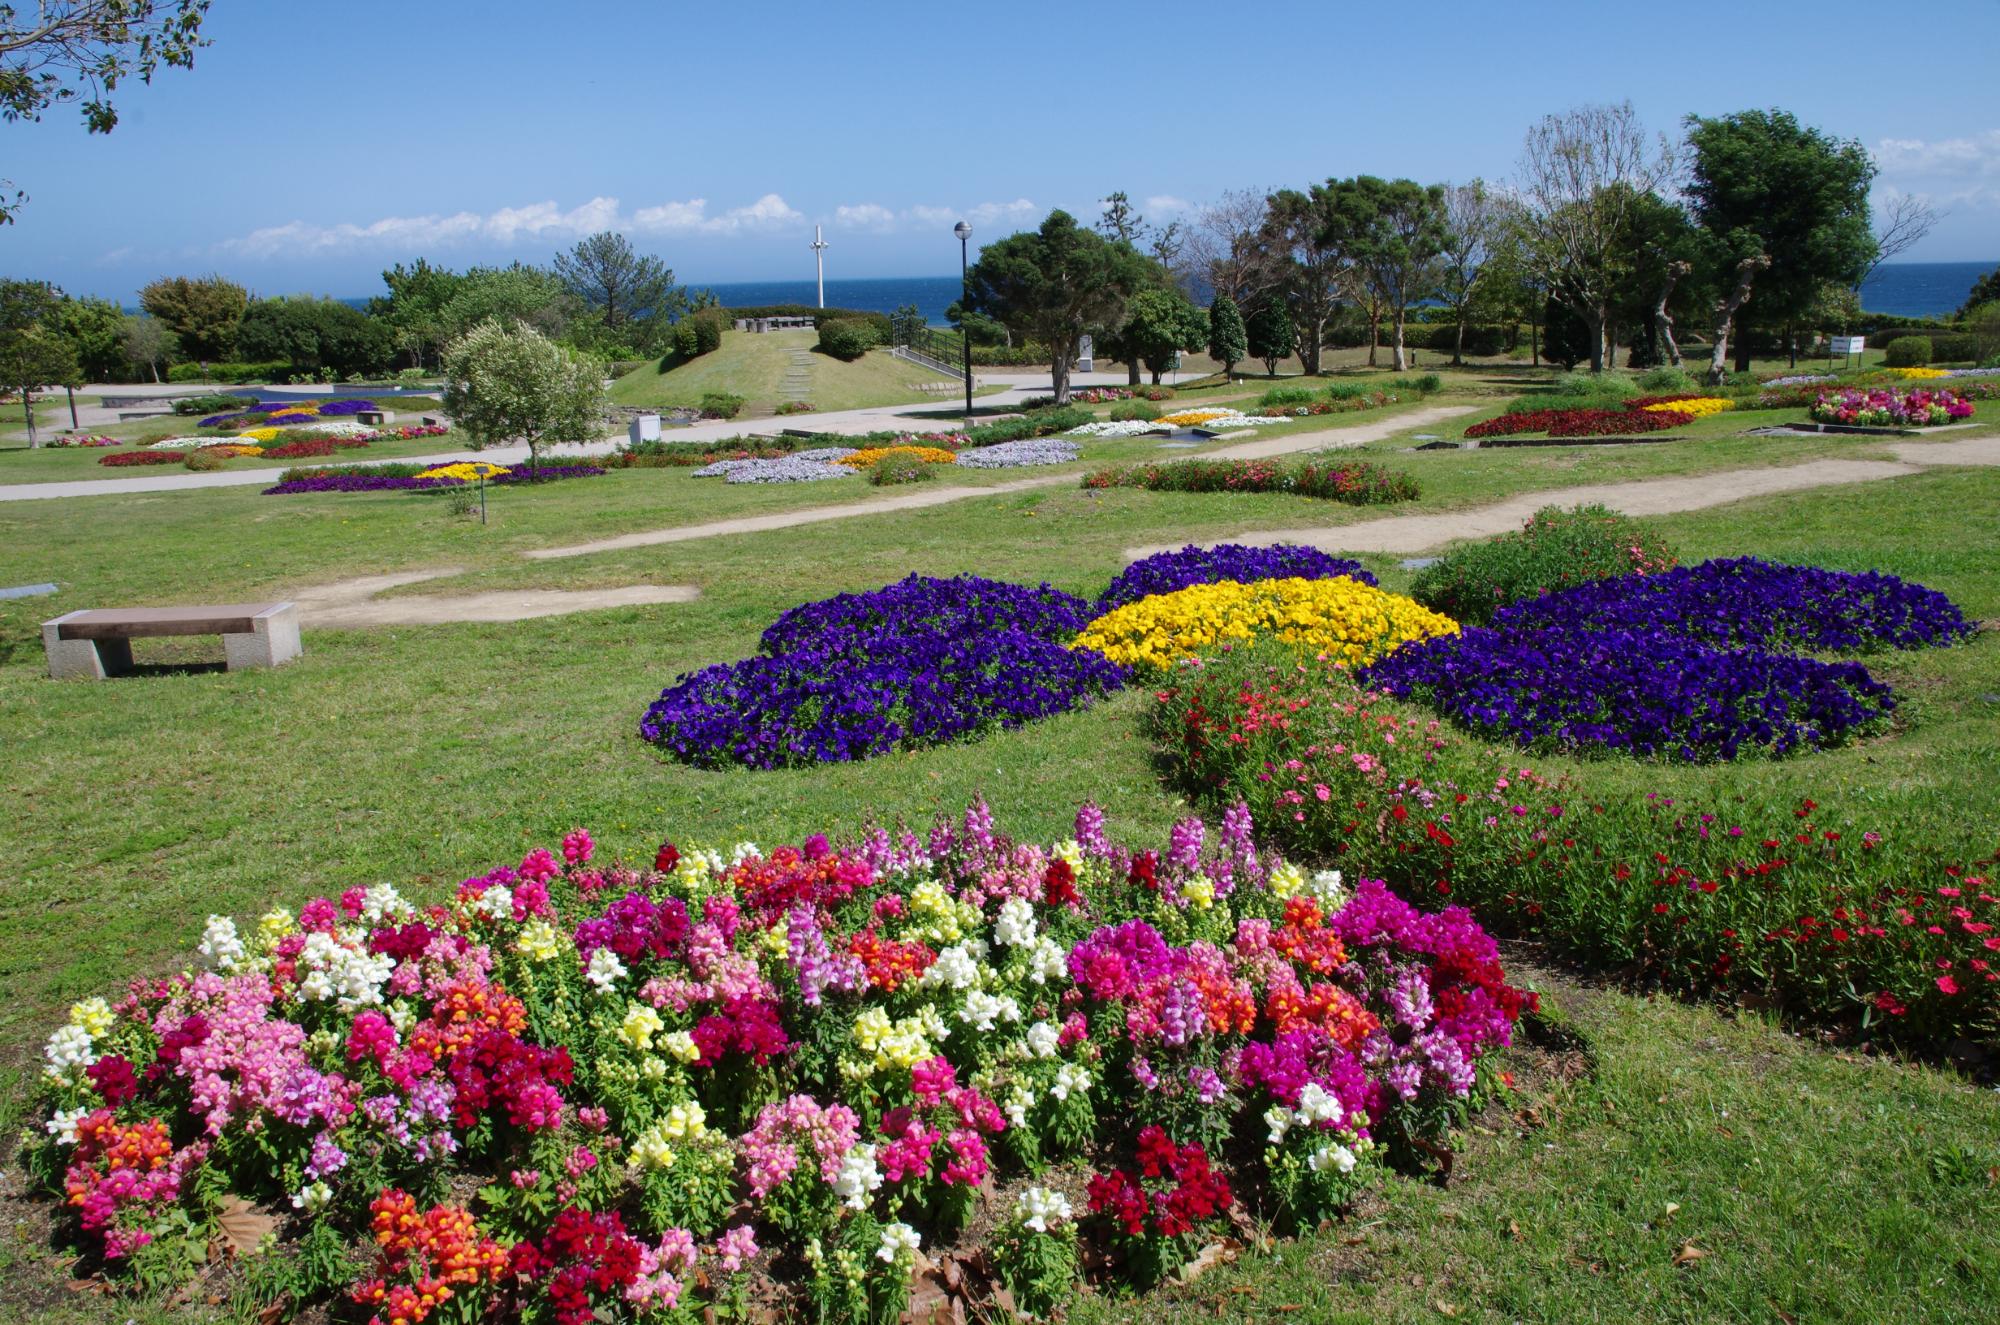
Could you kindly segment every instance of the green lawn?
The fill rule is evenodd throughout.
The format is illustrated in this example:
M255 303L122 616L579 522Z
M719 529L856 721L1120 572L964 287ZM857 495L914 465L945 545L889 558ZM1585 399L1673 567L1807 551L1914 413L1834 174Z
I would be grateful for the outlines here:
M752 333L729 330L717 350L686 362L673 362L663 372L659 363L645 365L616 380L610 390L614 402L642 406L696 406L707 392L726 392L744 396L752 409L767 413L785 398L782 388L784 376L798 352L808 353L809 385L804 396L819 412L947 399L950 393L915 389L915 385L950 381L876 349L850 364L813 350L817 334L811 331ZM810 416L803 417L800 425L810 425Z
M897 514L543 562L517 553L625 532L881 495L861 482L766 489L649 470L495 494L491 526L456 521L421 493L264 499L251 489L145 494L0 505L0 584L56 580L58 596L0 603L0 778L10 812L8 882L0 901L0 1131L15 1131L41 1039L66 1002L181 963L209 912L251 913L313 893L390 879L434 892L583 823L610 854L648 853L658 840L772 842L879 818L920 823L983 792L1010 831L1061 836L1079 800L1097 798L1124 837L1158 836L1187 806L1164 786L1137 724L1143 693L976 743L813 770L704 772L662 761L635 736L641 710L680 671L748 652L773 614L803 600L901 577L966 571L1094 593L1120 565L1124 547L1470 505L1545 487L1880 452L1856 439L1708 437L1649 447L1410 453L1408 430L1361 453L1418 475L1425 497L1404 507L1355 509L1282 496L1203 496L1056 485ZM1947 1072L1834 1051L1752 1017L1601 988L1595 974L1539 969L1520 951L1509 958L1548 994L1553 1029L1509 1055L1520 1097L1475 1121L1450 1185L1391 1179L1349 1221L1137 1304L1085 1301L1079 1319L1291 1319L1967 1321L2000 1319L2000 1222L1990 1219L2000 1098ZM159 670L100 685L45 680L37 622L80 605L263 598L351 575L444 563L468 574L418 591L689 582L699 601L501 624L308 632L301 661L270 673ZM1592 764L1595 784L1694 797L1776 785L1916 830L1968 856L1993 852L2000 810L1996 645L1990 633L1964 648L1889 661L1881 669L1912 701L1895 731L1812 759L1714 768ZM1903 573L1953 594L1973 616L2000 617L2000 574L2000 472L1966 467L1655 520L1689 558L1750 553ZM227 1314L201 1295L174 1308L67 1292L65 1264L44 1247L47 1207L17 1198L17 1173L5 1196L15 1234L0 1241L0 1320L199 1320ZM141 645L142 663L216 660L210 641ZM1086 446L1088 462L1177 454L1127 440ZM1390 589L1409 582L1397 558L1368 558ZM1366 412L1282 426L1331 428L1369 420ZM997 484L1043 471L1003 471L963 477Z

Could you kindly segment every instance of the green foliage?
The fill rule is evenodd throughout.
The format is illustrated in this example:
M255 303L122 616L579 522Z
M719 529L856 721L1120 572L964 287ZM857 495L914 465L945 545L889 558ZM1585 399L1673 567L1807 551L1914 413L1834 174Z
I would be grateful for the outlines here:
M1142 289L1132 297L1127 306L1125 322L1119 337L1125 350L1142 361L1157 383L1160 375L1171 368L1177 352L1200 350L1205 343L1208 326L1206 314L1176 288L1156 287Z
M1032 411L1018 418L999 420L989 424L977 425L964 431L968 444L974 446L986 446L998 443L1046 436L1065 431L1095 420L1095 416L1087 409L1073 406L1053 406Z
M235 332L235 352L246 361L286 363L288 376L330 374L343 377L388 370L395 352L393 330L381 319L370 317L351 306L329 298L279 298L254 300L246 309Z
M1438 373L1426 373L1414 378L1402 377L1392 378L1388 385L1388 389L1395 392L1413 394L1426 397L1442 391L1443 381Z
M1980 340L1974 332L1952 332L1929 336L1931 347L1930 363L1954 363L1970 361L1978 357Z
M590 235L556 257L553 271L566 290L592 312L598 325L611 338L643 348L651 348L688 305L686 289L675 284L673 271L657 256L638 254L622 234L607 231Z
M735 418L747 402L745 397L733 393L717 391L704 393L700 399L699 406L701 417L726 420Z
M1970 317L1980 306L2000 302L2000 266L1996 266L1977 279L1957 315L1961 319Z
M205 394L177 399L173 404L172 411L175 415L190 416L202 416L247 410L258 404L255 397L224 394Z
M673 327L671 341L673 353L682 362L713 352L720 348L724 332L729 326L729 316L720 309L708 308L683 316Z
M1404 329L1405 309L1432 292L1437 260L1447 244L1443 185L1423 186L1410 179L1385 180L1371 175L1329 183L1333 221L1362 278L1399 329ZM1404 366L1399 354L1396 368Z
M545 443L593 441L603 430L605 406L600 369L529 328L507 325L497 320L480 325L451 345L444 355L448 385L443 401L444 409L477 447L518 439L528 444L532 463Z
M69 343L86 381L112 381L122 376L126 366L122 335L124 316L117 305L103 299L63 297L53 311L49 327Z
M1218 293L1209 307L1209 328L1207 350L1209 357L1223 364L1225 375L1232 373L1235 364L1243 360L1249 353L1247 330L1236 302L1229 295Z
M1566 369L1574 369L1577 364L1590 358L1592 334L1589 324L1565 302L1550 298L1545 305L1541 351L1543 358Z
M225 468L228 457L221 454L216 450L198 448L187 452L183 462L185 468L194 472L213 472Z
M1057 402L1068 400L1070 366L1076 359L1082 336L1094 328L1121 324L1128 299L1152 279L1151 265L1128 246L1116 243L1077 223L1068 213L1055 209L1036 231L1016 233L986 246L967 276L968 309L997 319L1018 336L1042 341L1050 351Z
M1638 387L1645 394L1670 394L1690 392L1699 389L1697 381L1691 374L1680 368L1662 366L1647 370L1636 379Z
M1890 367L1915 367L1928 365L1933 359L1933 344L1930 338L1918 336L1903 336L1890 341L1885 348L1883 364Z
M853 361L861 358L878 343L874 328L868 323L856 320L832 320L821 325L815 349L843 361Z
M1268 375L1276 375L1278 361L1290 356L1296 348L1296 335L1289 311L1283 302L1275 299L1266 301L1256 309L1246 325L1246 344L1250 357L1264 361Z
M906 304L898 308L891 315L888 342L894 345L907 345L913 342L926 327L926 319L915 304Z
M1151 421L1157 419L1162 411L1149 402L1141 400L1123 401L1112 407L1107 416L1111 421Z
M194 362L174 364L167 372L167 381L174 383L217 382L243 384L282 382L289 376L289 362L284 360L258 362L214 362L205 366Z
M935 478L935 467L914 456L898 454L887 454L875 461L866 471L867 482L875 486L891 486L930 481Z
M1597 504L1571 508L1545 507L1532 516L1520 532L1457 547L1418 573L1410 592L1419 603L1469 625L1483 625L1503 606L1587 581L1665 569L1676 563L1673 549L1635 520Z
M1259 404L1264 407L1276 407L1302 405L1311 403L1322 395L1321 391L1312 387L1291 385L1268 388L1259 399Z
M1060 1313L1081 1280L1076 1226L1068 1222L1039 1233L1017 1223L1007 1227L993 1247L994 1268L1022 1311L1037 1319L1052 1320Z
M173 331L185 353L198 360L220 359L231 350L236 330L248 307L248 293L241 285L217 275L194 278L177 276L153 281L140 290L141 307Z

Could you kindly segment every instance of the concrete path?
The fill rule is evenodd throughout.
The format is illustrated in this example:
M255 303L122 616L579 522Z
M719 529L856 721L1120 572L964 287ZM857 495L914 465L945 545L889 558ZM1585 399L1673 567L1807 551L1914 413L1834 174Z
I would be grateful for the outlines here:
M575 545L526 551L522 555L540 561L737 534L763 532L834 520L937 506L978 497L1077 483L1076 473L1026 478L987 486L948 486L855 502L751 516L616 536ZM1345 427L1244 442L1203 453L1202 459L1263 458L1312 450L1352 448L1408 428L1425 426L1477 410L1476 405L1433 407Z
M1422 553L1458 540L1488 537L1518 530L1528 517L1543 507L1598 503L1633 516L1670 514L1707 508L1770 495L1905 476L1936 465L2000 466L2000 435L1947 442L1901 442L1891 448L1895 461L1823 459L1786 467L1750 469L1533 491L1482 507L1453 512L1380 518L1342 526L1248 531L1225 541L1261 547L1282 543L1309 545L1330 552ZM1126 549L1129 561L1185 545L1174 543Z
M380 599L375 596L389 589L462 574L461 567L444 567L358 578L294 592L290 597L298 609L302 627L338 628L471 622L507 622L611 607L693 601L700 592L691 586L638 585L596 590L516 590L457 595L427 595Z

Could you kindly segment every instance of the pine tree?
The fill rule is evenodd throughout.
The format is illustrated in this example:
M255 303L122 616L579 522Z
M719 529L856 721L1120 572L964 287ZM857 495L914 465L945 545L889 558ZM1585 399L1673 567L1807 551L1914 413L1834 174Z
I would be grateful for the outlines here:
M1269 299L1254 312L1247 325L1247 345L1250 356L1265 362L1268 375L1276 376L1278 362L1292 355L1296 347L1296 334L1288 309L1281 300Z
M1233 374L1234 365L1247 357L1249 352L1246 328L1239 308L1234 300L1226 294L1218 294L1210 305L1208 353L1211 358L1223 364L1225 376Z

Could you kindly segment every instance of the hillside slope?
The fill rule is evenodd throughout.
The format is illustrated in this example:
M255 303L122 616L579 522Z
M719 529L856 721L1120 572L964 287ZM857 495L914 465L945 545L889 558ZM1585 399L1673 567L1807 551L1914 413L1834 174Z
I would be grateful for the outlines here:
M664 372L658 363L637 369L614 382L610 394L615 403L638 406L697 405L705 392L730 392L747 398L751 412L768 413L786 398L786 373L804 368L803 397L821 411L952 398L950 390L925 392L918 386L951 381L877 350L850 364L812 350L817 334L811 331L756 333L725 332L721 346L713 353L685 362L668 360Z

